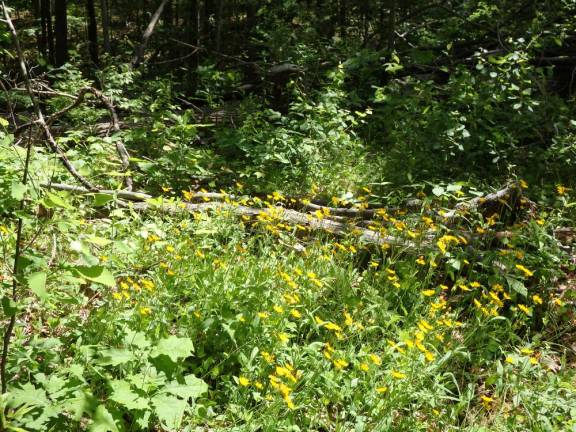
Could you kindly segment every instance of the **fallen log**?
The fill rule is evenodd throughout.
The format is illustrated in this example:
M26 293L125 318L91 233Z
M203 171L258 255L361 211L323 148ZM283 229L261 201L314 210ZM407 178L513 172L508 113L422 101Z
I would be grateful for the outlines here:
M446 221L451 221L464 214L474 210L480 211L485 216L490 216L494 214L500 214L505 209L514 210L520 202L520 198L522 194L521 188L517 182L511 182L504 188L492 193L486 195L482 197L478 197L458 204L451 210L442 214Z
M346 223L331 220L326 218L320 219L308 214L278 206L274 206L260 209L232 203L220 202L212 202L196 203L184 202L178 203L165 201L160 205L152 204L148 201L153 198L150 194L126 191L100 190L95 191L76 186L50 183L40 185L45 188L66 191L76 194L87 195L96 193L113 195L120 199L132 202L126 206L138 211L156 210L161 212L170 214L203 212L212 210L217 211L229 211L238 216L245 216L251 218L264 217L276 222L302 226L312 230L319 230L340 236L352 234L357 236L361 241L381 245L385 244L413 248L417 245L410 241Z

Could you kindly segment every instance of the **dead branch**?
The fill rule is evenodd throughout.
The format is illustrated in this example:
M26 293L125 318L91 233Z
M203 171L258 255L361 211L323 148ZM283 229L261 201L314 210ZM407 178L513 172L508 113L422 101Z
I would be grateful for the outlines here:
M43 95L61 96L75 99L73 102L64 108L45 118L45 122L47 126L51 126L56 120L75 108L82 104L87 94L91 94L99 100L106 108L110 114L111 122L111 128L113 132L119 132L121 128L118 116L111 100L100 91L92 87L85 87L80 90L76 96L49 90L42 91ZM129 154L123 143L119 140L115 140L115 146L121 162L122 171L125 172L129 170ZM17 134L28 127L38 124L38 120L19 125L14 134ZM124 180L127 190L132 190L133 182L131 176L126 176Z
M156 26L165 7L169 0L163 0L153 15L146 29L143 34L141 42L136 51L131 63L131 67L135 68L139 66L143 59L146 48L149 40Z

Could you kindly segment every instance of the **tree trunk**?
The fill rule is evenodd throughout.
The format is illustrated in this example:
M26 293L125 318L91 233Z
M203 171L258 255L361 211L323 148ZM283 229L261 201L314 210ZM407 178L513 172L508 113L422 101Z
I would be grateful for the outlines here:
M86 0L86 6L88 21L88 46L90 58L95 65L99 65L98 50L97 25L95 9L94 0Z
M189 25L189 29L188 40L190 45L199 46L200 42L199 38L200 34L200 17L199 0L191 0L190 4ZM188 72L188 81L189 87L194 91L196 87L196 73L199 62L199 55L197 53L191 56Z
M54 44L52 26L52 17L50 5L50 0L40 0L41 32L39 44L39 49L42 55L47 59L49 63L54 63Z
M165 8L165 14L164 12L165 17L164 24L165 22L165 27L170 28L172 27L174 18L174 5L172 0L169 0Z
M110 24L108 4L108 0L100 0L101 6L101 17L103 40L103 48L106 53L110 53L111 49L110 42Z
M221 52L221 44L222 32L224 17L223 11L224 7L224 0L218 0L216 20L216 42L215 44L217 52Z
M391 52L395 49L395 37L396 17L397 1L393 0L391 4L389 19L388 38L388 50Z
M54 25L55 35L55 65L58 66L65 64L68 59L68 37L67 14L67 7L66 0L55 0L54 5L55 27Z
M338 22L339 20L340 33L341 37L346 37L347 29L347 9L348 5L346 0L340 0Z

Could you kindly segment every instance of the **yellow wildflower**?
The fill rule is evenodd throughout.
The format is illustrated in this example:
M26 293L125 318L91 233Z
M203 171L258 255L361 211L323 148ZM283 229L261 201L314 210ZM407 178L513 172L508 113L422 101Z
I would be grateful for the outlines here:
M396 379L402 379L406 378L406 374L403 373L398 371L392 370L391 373L392 377Z
M267 363L272 364L274 363L275 359L274 355L270 354L269 352L263 351L262 350L261 355Z
M348 312L344 312L345 321L345 325L349 326L353 325L354 322L351 316Z
M337 369L343 369L347 367L348 366L348 362L347 362L343 359L337 359L333 361L334 365Z
M332 322L328 322L325 324L325 328L329 330L337 332L341 332L342 330L342 328L336 324Z
M386 386L376 387L376 392L380 394L385 393L387 391L387 387Z
M484 395L480 395L482 396L480 397L482 402L485 407L485 408L489 408L492 402L494 402L494 399L490 397Z
M524 266L520 264L517 264L515 265L516 269L517 269L523 272L526 277L532 277L534 273L528 269Z
M568 189L564 186L560 184L556 186L556 191L558 195L565 195Z
M152 311L150 307L140 307L139 309L139 313L143 316L147 316L151 314Z
M375 365L380 366L382 363L382 361L379 355L375 354L376 353L371 353L369 356L370 359Z
M532 314L531 313L530 309L526 306L522 304L518 304L518 308L523 312L528 315Z
M292 400L290 395L289 394L285 394L284 396L283 394L283 398L288 408L292 410L295 409L295 406Z
M426 264L425 260L423 256L419 256L417 260L416 259L416 263L420 265L424 265Z
M250 384L250 380L243 376L240 376L238 379L239 385L244 387L248 387Z
M543 299L538 295L536 294L532 296L532 299L535 304L543 304Z
M290 312L290 314L293 318L298 319L300 319L302 315L301 314L298 310L294 309L293 308Z

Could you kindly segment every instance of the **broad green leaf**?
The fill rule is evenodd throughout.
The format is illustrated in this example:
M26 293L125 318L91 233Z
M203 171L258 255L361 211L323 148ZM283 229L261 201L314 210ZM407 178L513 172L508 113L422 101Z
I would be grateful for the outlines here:
M152 352L151 357L157 357L161 355L167 355L173 362L177 362L179 358L185 358L190 356L194 349L192 341L188 338L180 338L176 336L172 336L163 339L162 338Z
M99 363L101 365L108 365L115 366L127 363L136 359L133 353L126 349L121 349L111 348L113 349L104 350L102 353L102 358Z
M525 297L528 295L527 289L522 281L513 278L507 277L506 278L507 282L510 288Z
M99 207L103 206L114 199L114 196L110 194L109 194L98 193L94 194L94 199L93 204L95 207Z
M10 392L10 405L16 407L22 405L28 405L42 407L46 406L50 403L43 389L36 389L33 384L27 383L20 388L12 389Z
M139 395L131 389L131 385L127 381L121 380L114 380L108 383L112 389L112 393L109 398L130 410L146 410L149 406L149 401Z
M119 432L119 431L112 416L109 412L104 405L99 405L96 410L93 417L93 421L90 425L88 429L89 432Z
M62 196L51 192L47 192L45 197L43 201L46 207L49 208L58 207L63 208L71 210L75 208L69 204Z
M4 128L9 126L9 122L5 119L1 117L0 118L0 127L4 127Z
M48 293L46 290L46 282L47 276L45 272L38 272L31 274L28 278L28 285L31 290L42 300L46 300L48 297Z
M124 341L127 345L131 345L136 347L142 350L151 346L151 344L146 337L145 333L141 332L135 332L128 329L125 336Z
M85 279L104 285L110 287L114 287L116 283L114 277L110 271L104 267L100 266L78 266L73 268L77 273L77 274Z
M1 301L2 302L2 306L3 312L8 317L12 316L16 314L18 310L18 306L16 302L12 299L10 297L4 296Z
M25 194L27 190L27 186L16 180L15 179L12 183L11 188L11 197L16 200L21 201L24 197Z
M174 381L166 386L165 392L173 395L178 396L187 400L191 398L194 399L205 393L208 389L208 385L202 380L198 378L193 375L187 375L185 378L185 384L181 384Z
M161 394L152 398L152 403L155 408L155 413L165 428L171 431L175 431L180 427L185 410L187 406L186 401L173 396L169 396Z
M100 237L95 236L91 236L91 237L85 239L86 242L99 246L105 246L111 243L112 241L108 239Z
M462 189L462 185L458 184L451 184L447 186L447 191L452 192L459 191Z
M445 193L445 189L443 187L437 186L432 189L432 193L436 196L441 196Z

